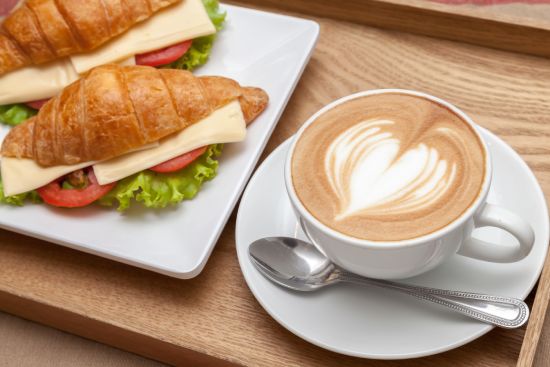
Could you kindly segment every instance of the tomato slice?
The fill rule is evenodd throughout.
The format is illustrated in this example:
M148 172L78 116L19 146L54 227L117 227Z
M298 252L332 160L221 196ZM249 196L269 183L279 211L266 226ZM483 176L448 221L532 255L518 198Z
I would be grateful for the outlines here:
M48 204L58 207L73 208L86 206L97 200L105 195L116 186L116 182L105 185L99 185L95 176L93 169L88 170L88 179L89 183L87 187L83 189L62 189L61 186L60 180L54 181L36 190L40 197Z
M34 109L39 110L51 99L47 98L49 99L45 99L33 101L25 103L28 106Z
M205 146L191 151L174 158L155 166L151 167L150 170L160 173L165 173L174 172L183 169L195 160L200 156L206 151L207 147Z
M177 60L188 51L192 44L192 40L188 40L178 44L161 49L142 54L139 54L135 57L137 65L156 66L164 65L168 64Z

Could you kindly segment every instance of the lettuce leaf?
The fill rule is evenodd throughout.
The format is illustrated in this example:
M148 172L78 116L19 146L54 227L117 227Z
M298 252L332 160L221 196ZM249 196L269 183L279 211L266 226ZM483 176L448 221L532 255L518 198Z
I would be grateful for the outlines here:
M139 202L144 206L148 208L161 208L179 203L184 200L194 198L204 182L212 179L217 175L218 162L215 158L221 154L223 144L218 144L209 146L206 152L190 165L182 170L172 173L165 174L157 173L147 170L143 171L119 181L116 187L110 192L99 200L100 205L112 206L117 205L117 210L122 212L129 208L133 200Z
M37 111L23 104L13 104L11 105L6 105L0 106L0 122L11 126L15 126L21 123L32 116L36 115Z
M181 58L170 64L163 66L165 68L191 70L206 63L210 54L214 42L217 34L214 34L194 39L191 47ZM226 12L220 11L218 0L203 0L203 4L211 21L214 25L217 31L221 30L226 17Z
M219 0L203 0L203 4L205 8L210 19L216 28L217 31L221 30L226 17L226 12L221 12L219 8Z
M23 206L27 200L28 200L34 203L38 203L41 202L41 199L36 191L32 191L16 195L10 196L5 196L4 194L2 181L0 179L0 204L6 204L14 206Z

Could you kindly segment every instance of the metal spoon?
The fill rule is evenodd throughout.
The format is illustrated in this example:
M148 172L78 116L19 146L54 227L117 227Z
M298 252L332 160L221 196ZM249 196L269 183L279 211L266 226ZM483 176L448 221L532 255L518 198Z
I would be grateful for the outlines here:
M254 241L249 247L249 254L253 264L265 277L282 286L299 291L314 291L326 286L342 282L346 282L364 285L373 285L394 290L414 296L420 299L436 303L475 319L504 328L516 328L521 326L527 321L529 314L528 306L521 300L514 298L488 295L475 293L428 288L403 284L389 281L367 278L348 272L333 263L313 245L295 238L281 237L269 237Z

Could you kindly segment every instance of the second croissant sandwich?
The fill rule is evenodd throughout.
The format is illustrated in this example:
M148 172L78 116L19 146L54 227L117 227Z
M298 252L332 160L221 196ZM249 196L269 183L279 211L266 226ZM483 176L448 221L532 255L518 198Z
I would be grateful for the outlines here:
M111 0L107 1L97 0L28 0L3 21L0 36L0 74L31 64L41 64L70 55L95 49L109 40L126 31L135 24L148 18L158 11L181 0L145 0L135 1Z
M111 63L191 70L207 62L218 33L223 27L226 13L219 5L217 0L9 0L3 4L0 0L0 122L13 126L35 114L48 99L58 94L67 86L95 67Z
M3 141L1 149L2 158L1 165L3 197L25 194L36 189L39 196L47 203L58 206L75 207L86 205L108 195L124 209L129 203L112 192L129 183L128 178L135 179L143 170L153 177L131 192L124 186L121 193L143 202L148 206L161 207L173 201L153 198L159 202L148 205L143 193L150 189L150 185L165 183L161 176L177 181L179 174L198 164L191 178L184 175L199 186L213 168L213 158L219 151L219 144L243 140L246 133L246 125L255 119L267 106L268 96L262 89L251 87L242 87L235 81L227 78L211 76L197 77L186 71L137 66L105 65L94 69L47 103L36 116L13 128ZM187 188L181 187L168 194L179 196Z

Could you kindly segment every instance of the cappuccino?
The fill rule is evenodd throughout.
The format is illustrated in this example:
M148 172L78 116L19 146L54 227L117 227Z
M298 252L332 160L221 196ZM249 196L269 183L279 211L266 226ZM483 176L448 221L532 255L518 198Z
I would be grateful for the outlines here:
M291 181L298 198L307 211L325 225L339 232L356 238L374 241L395 241L411 239L432 233L454 221L472 205L480 193L485 175L485 152L481 141L470 125L450 109L426 98L396 92L370 95L346 101L321 114L303 132L296 144L291 160Z

